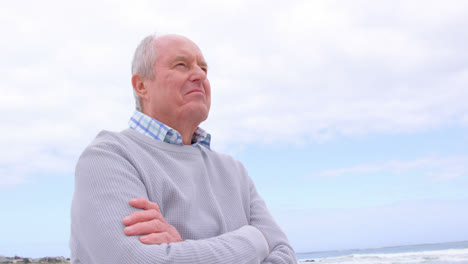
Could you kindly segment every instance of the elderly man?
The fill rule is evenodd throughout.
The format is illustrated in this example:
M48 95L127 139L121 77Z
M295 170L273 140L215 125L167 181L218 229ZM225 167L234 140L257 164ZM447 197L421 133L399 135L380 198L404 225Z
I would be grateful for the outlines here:
M70 245L73 263L99 264L136 263L296 263L295 254L285 235L276 224L242 164L229 156L210 150L210 135L197 126L209 116L211 90L207 75L207 64L198 46L184 36L166 35L160 37L150 36L144 39L136 50L132 68L132 83L137 100L137 109L129 122L130 128L119 133L102 131L82 154L76 167L74 196L72 206L72 217Z

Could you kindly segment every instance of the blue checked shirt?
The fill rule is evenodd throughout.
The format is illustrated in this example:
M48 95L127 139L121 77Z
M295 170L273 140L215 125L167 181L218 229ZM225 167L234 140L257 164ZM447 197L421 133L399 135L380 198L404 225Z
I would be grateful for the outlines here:
M142 113L136 110L132 117L130 118L129 123L130 128L145 135L157 140L173 144L184 145L182 141L182 137L180 133L174 129L149 116ZM199 127L198 127L194 133L192 137L192 145L199 144L209 149L210 147L211 135Z

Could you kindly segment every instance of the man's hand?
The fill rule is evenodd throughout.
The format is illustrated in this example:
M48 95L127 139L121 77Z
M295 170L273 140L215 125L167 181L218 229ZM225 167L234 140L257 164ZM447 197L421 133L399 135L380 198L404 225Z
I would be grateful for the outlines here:
M140 241L145 244L157 244L181 242L182 240L180 235L176 228L166 222L161 213L158 204L149 201L143 198L130 199L130 205L136 208L143 209L145 211L138 211L124 218L123 223L127 226L124 230L124 233L128 236L144 235L140 237Z

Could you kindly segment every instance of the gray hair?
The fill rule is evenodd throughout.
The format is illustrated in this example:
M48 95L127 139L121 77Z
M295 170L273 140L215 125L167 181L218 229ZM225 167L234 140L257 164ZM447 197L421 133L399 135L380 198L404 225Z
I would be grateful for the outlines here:
M131 70L133 75L138 74L143 77L153 80L155 76L154 75L154 65L156 61L157 54L155 44L154 46L154 41L157 37L155 33L144 38L137 47L133 58ZM135 98L136 110L142 112L141 99L134 89L133 92Z

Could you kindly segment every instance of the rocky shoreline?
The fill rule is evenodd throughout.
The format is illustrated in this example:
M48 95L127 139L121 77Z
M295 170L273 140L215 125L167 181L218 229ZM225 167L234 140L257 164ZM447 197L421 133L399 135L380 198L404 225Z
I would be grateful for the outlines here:
M16 256L12 257L7 257L3 255L0 255L0 264L7 263L45 263L66 264L70 263L70 259L62 256L55 257L51 257L33 258Z

